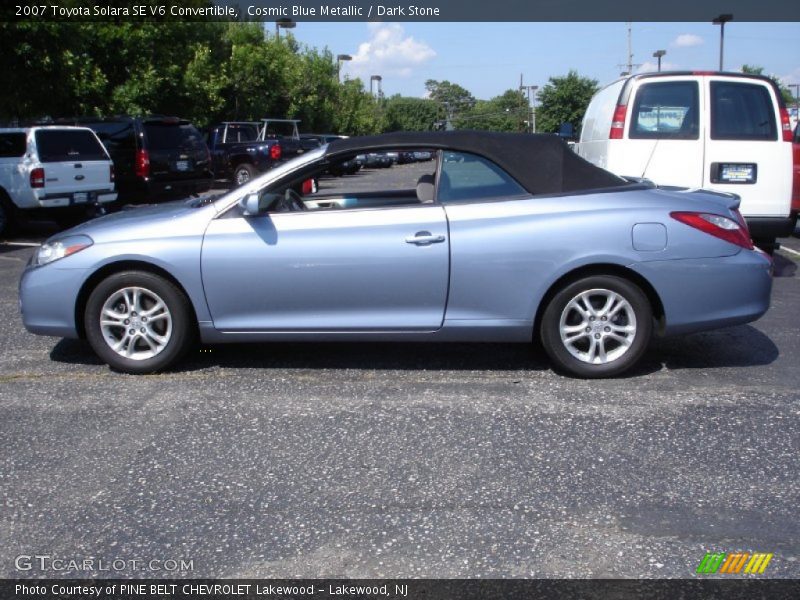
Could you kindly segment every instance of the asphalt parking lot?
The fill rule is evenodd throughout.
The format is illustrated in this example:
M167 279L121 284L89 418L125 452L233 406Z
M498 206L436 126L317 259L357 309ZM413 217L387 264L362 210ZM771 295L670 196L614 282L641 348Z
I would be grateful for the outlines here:
M17 556L44 555L66 560L192 561L192 570L145 570L128 562L114 576L286 577L692 577L705 552L774 552L765 576L800 578L800 447L800 278L800 230L777 255L772 308L754 324L654 342L641 366L626 378L588 382L556 376L538 348L519 345L264 344L201 348L177 371L151 376L125 376L108 370L84 343L26 334L18 315L17 280L34 247L53 229L33 224L0 246L0 577L95 576L99 573L14 568Z

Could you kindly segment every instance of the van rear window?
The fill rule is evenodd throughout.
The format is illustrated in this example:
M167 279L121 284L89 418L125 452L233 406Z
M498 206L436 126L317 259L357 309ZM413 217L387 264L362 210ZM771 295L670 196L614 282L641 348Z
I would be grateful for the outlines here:
M35 137L39 160L43 162L89 161L108 160L109 158L104 148L92 132L87 130L72 130L62 129L60 130L36 130Z
M777 124L771 96L765 85L736 82L711 81L711 138L719 140L778 140Z
M24 155L26 151L26 136L24 132L12 132L10 133L4 133L0 134L0 158L20 157Z
M629 136L634 139L699 139L698 116L698 83L690 81L674 81L670 82L647 83L641 86L636 96Z

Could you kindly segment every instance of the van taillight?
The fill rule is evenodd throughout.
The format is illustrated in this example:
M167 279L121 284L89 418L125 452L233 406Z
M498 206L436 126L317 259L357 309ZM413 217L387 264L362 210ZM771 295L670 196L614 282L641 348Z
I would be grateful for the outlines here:
M115 182L115 173L114 166L112 163L109 167L109 172L110 182L113 183Z
M43 188L45 185L45 173L43 168L39 167L31 170L30 175L30 188Z
M609 139L622 139L624 136L624 132L626 113L626 105L617 105L615 109L609 134Z
M282 155L282 150L280 145L276 144L270 147L269 153L272 160L279 160Z
M788 110L784 106L780 110L780 115L783 140L784 141L792 142L793 137Z
M136 158L135 172L136 176L140 177L145 178L149 177L150 173L150 166L149 155L147 150L141 149L137 151Z

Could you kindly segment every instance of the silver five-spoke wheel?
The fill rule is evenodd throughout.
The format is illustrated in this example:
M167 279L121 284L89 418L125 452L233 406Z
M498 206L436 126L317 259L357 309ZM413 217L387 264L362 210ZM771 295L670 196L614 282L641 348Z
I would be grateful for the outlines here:
M195 338L196 327L191 306L184 292L172 282L155 273L131 270L112 274L98 283L89 296L84 311L85 332L87 339L99 357L115 369L129 373L153 373L173 365L188 349Z
M636 317L633 309L628 301L618 293L605 289L592 289L578 294L570 300L561 313L559 328L562 341L569 353L581 361L592 364L603 364L617 360L628 351L636 336Z
M637 284L628 279L614 275L597 274L568 282L554 292L541 318L541 336L544 348L556 368L572 375L591 378L614 376L627 370L639 360L647 348L652 332L653 312L649 298Z
M135 360L144 360L154 357L166 347L172 335L172 316L166 304L159 295L152 291L141 287L127 287L114 292L104 303L100 317L100 325L104 340L112 350L121 356Z

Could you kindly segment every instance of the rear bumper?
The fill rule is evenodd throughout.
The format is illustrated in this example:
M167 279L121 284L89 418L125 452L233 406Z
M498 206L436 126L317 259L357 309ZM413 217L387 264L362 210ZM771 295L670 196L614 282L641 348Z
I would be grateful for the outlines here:
M757 240L773 240L777 238L790 236L794 230L795 220L791 215L786 217L745 217L750 233L752 239Z
M663 335L685 334L751 322L761 317L769 308L772 283L772 263L768 256L757 250L743 250L735 255L726 257L648 262L635 264L630 266L651 283L662 302L665 314Z
M90 207L98 203L107 204L117 199L117 192L113 189L76 190L69 192L51 192L44 188L39 189L31 189L14 197L14 203L18 209L26 211L72 208L76 209ZM80 197L75 194L86 194Z

